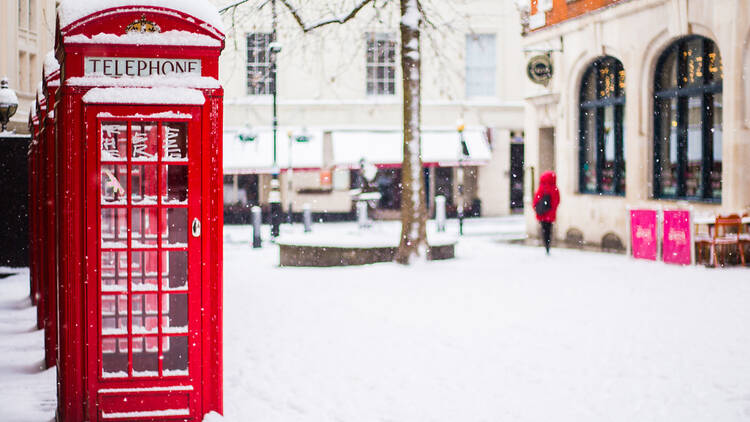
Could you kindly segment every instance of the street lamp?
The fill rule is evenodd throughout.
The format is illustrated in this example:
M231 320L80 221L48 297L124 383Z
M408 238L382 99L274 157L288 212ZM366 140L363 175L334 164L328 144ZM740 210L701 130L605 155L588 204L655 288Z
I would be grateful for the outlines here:
M468 150L465 142L464 135L465 124L461 119L457 123L457 129L459 136L459 140L458 157L459 167L457 171L458 197L458 202L457 211L459 223L459 234L463 235L464 204L464 160L468 154Z
M18 100L15 93L9 86L7 77L4 77L0 83L0 122L1 128L0 132L5 132L7 124L12 116L16 113L18 105Z
M287 132L289 142L288 156L287 181L287 188L288 210L288 214L287 219L289 224L292 225L293 223L293 202L292 198L293 186L293 175L292 156L292 152L294 136L291 130Z
M272 170L271 191L269 195L269 199L271 216L271 235L274 239L280 235L280 225L283 211L282 210L280 197L279 170L277 159L277 136L278 128L277 105L277 54L281 52L281 44L276 41L276 37L277 33L276 28L276 17L275 0L272 2L273 10L273 23L272 39L268 46L270 63L270 69L272 81L273 113L273 120L272 124L273 136L273 157Z

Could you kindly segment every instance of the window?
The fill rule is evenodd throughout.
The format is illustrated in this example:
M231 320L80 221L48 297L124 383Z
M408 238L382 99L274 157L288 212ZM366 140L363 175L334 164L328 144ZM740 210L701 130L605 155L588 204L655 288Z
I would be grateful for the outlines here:
M722 91L723 69L718 47L709 39L697 35L678 40L661 55L656 68L654 95L654 197L711 201L721 201L722 141Z
M275 78L275 69L272 69L269 51L269 45L272 41L272 34L268 33L255 33L247 35L247 82L248 94L253 95L268 95L273 93Z
M467 35L466 40L466 97L495 96L495 91L496 61L495 54L495 49L496 43L494 34L480 34L476 35Z
M393 36L389 34L375 33L366 33L367 41L367 51L366 60L367 74L366 83L367 95L395 95L396 48L396 43Z
M579 156L579 193L590 193L623 195L625 191L624 128L623 119L625 100L625 72L620 61L612 57L604 57L595 61L585 72L581 86L580 97Z

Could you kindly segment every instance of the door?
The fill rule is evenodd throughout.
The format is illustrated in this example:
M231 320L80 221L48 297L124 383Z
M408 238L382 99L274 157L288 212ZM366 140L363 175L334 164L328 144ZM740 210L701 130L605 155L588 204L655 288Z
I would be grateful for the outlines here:
M510 203L511 210L522 210L524 206L523 200L524 178L524 143L510 143Z
M88 407L91 420L128 420L138 417L156 418L162 416L191 418L198 409L201 382L200 289L201 282L200 201L200 108L188 108L177 113L153 106L153 113L143 113L151 107L137 107L138 114L128 113L129 107L86 107L87 145L91 146L86 167L89 174L89 209L96 209L86 225L89 229L89 255L98 257L90 267L86 306L88 322L87 338Z

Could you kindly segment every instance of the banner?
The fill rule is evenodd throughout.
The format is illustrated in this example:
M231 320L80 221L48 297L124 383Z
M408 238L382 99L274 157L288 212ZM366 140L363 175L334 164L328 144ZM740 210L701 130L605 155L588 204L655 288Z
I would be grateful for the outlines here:
M663 262L685 265L691 265L690 215L689 211L681 211L677 210L669 211L664 210L663 214L664 218L663 237Z
M657 256L657 212L652 210L630 210L631 232L631 247L634 258L656 260Z

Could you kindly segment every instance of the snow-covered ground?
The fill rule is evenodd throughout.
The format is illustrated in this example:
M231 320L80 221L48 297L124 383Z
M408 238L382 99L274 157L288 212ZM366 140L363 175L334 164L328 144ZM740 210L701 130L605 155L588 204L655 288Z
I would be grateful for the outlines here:
M548 258L540 248L502 244L496 240L512 236L522 220L517 217L506 220L469 220L455 260L403 266L389 263L347 268L278 268L278 249L271 245L252 250L248 226L225 228L225 421L418 421L593 421L748 421L750 412L750 270L672 266L601 253L555 249ZM29 407L29 417L3 418L17 421L49 420L54 399L54 371L40 372L42 336L33 330L33 310L24 298L27 273L0 281L0 409L14 408L16 402ZM354 232L354 224L317 224L314 232ZM378 230L398 230L385 225Z

